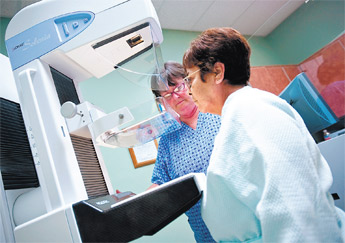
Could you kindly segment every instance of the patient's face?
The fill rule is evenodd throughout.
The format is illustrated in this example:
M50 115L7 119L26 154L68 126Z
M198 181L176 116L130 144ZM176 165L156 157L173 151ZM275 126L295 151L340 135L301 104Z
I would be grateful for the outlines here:
M161 96L165 99L175 112L176 112L181 116L181 120L183 120L183 118L187 118L193 115L197 109L197 108L191 97L188 93L189 92L187 86L184 82L182 78L181 78L174 80L176 84L175 86L170 86L168 91L160 92Z

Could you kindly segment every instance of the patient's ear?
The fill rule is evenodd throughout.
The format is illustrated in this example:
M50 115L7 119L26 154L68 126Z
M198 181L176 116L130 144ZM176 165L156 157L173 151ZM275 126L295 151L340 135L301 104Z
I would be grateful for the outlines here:
M214 65L214 73L216 74L215 79L215 83L218 84L222 83L224 79L225 68L224 64L220 62L216 62Z

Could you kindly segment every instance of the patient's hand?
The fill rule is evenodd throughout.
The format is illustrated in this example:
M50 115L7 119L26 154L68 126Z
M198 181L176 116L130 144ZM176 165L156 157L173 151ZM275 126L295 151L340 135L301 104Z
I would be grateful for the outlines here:
M147 189L146 188L146 192L148 190L150 190L160 185L156 184L153 184Z

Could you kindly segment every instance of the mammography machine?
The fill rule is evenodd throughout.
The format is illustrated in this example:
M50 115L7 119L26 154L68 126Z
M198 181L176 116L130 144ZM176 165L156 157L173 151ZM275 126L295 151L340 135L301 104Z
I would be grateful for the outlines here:
M159 46L163 39L161 28L152 3L148 0L77 0L67 1L45 0L26 7L13 17L6 31L6 44L19 98L20 104L1 98L1 197L1 215L6 241L29 241L33 242L130 241L146 234L153 234L191 207L201 196L201 175L193 174L141 194L135 195L128 193L114 194L98 146L131 147L145 143L180 127L178 119L166 104L160 98L139 109L144 110L145 115L138 118L131 108L124 107L107 114L82 98L79 84L92 77L100 78L113 71L119 72L123 78L121 82L130 80L150 89L162 90L167 89Z

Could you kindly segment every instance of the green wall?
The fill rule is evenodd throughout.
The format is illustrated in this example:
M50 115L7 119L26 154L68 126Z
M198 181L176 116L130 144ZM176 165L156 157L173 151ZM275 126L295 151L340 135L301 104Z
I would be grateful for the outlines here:
M184 53L186 49L188 49L190 42L197 37L200 33L200 32L179 31L175 30L163 30L164 41L163 41L162 45L163 59L167 61L170 60L176 61L182 63L182 58Z
M5 45L5 31L8 24L10 20L11 19L5 18L0 18L0 53L4 55L8 56L7 53L7 51Z
M303 4L299 9L288 18L274 31L266 37L248 37L252 50L251 62L252 66L291 64L297 64L304 60L344 32L344 1L315 1L310 0L307 4ZM108 112L113 111L123 106L132 106L153 98L149 89L138 86L130 82L122 83L118 74L112 73L100 79L90 79L80 84L84 100L87 100ZM129 190L139 194L149 186L153 165L134 169L128 150L122 149L101 148L102 154L107 167L113 187L122 191ZM162 50L164 60L172 60L181 62L184 51L188 48L190 42L200 33L174 30L163 30L164 40ZM193 235L184 215L153 236L140 238L136 242L194 242ZM7 55L4 45L4 31L10 19L0 18L0 52Z
M345 9L344 4L344 0L337 0L333 1L327 0L315 0L303 5L279 26L266 38L269 45L273 47L274 52L280 57L281 61L279 64L298 64L332 41L345 31L345 20L344 13Z
M345 17L344 15L345 9L343 0L310 0L308 3L304 4L291 15L283 22L271 33L265 37L248 37L252 49L251 64L253 66L280 65L298 64L344 33L345 27Z

